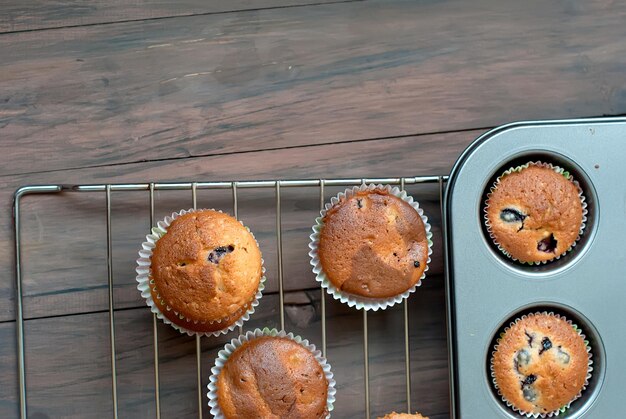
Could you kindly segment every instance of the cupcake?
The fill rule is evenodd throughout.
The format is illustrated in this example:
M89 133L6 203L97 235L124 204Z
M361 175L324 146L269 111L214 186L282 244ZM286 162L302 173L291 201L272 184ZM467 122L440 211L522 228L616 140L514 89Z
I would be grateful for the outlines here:
M209 404L212 408L211 413L217 418L290 418L315 419L328 417L334 398L334 382L330 368L319 352L305 340L287 333L266 329L262 331L258 329L232 341L218 356L209 384Z
M322 213L314 230L311 255L317 278L335 297L359 308L384 308L402 300L420 284L429 263L431 250L430 227L418 204L397 188L369 185L347 191L332 200Z
M238 220L226 214L212 210L190 211L176 214L162 222L144 244L138 270L139 288L154 312L181 331L189 333L208 333L225 332L246 320L256 304L262 289L263 270L261 254L255 238Z
M505 403L515 411L527 416L551 416L562 412L575 400L580 397L587 385L591 370L591 354L588 344L578 328L561 316L546 312L528 314L513 322L501 335L495 347L491 361L491 373L495 387Z
M405 413L399 413L393 412L388 414L383 417L378 418L381 419L428 419L430 418L420 415L422 414L417 413L413 414Z
M535 162L509 170L498 178L487 197L485 209L485 220L487 228L494 243L508 256L523 263L536 264L545 263L565 255L576 243L583 231L587 212L582 191L569 173L560 168L545 163Z

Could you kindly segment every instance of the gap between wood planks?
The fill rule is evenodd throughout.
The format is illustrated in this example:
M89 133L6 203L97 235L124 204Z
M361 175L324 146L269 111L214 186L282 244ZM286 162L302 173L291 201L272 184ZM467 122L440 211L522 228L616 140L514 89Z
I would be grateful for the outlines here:
M109 309L103 309L101 310L96 310L72 313L43 316L25 317L24 321L38 320L74 316L93 314L109 313ZM119 308L114 308L114 312L117 312L149 308L142 304L141 306L135 306ZM321 291L319 287L315 287L313 288L308 288L295 291L286 291L284 295L296 293ZM301 302L290 303L286 302L284 306L303 306L310 305L310 303L299 303ZM262 294L265 296L278 295L279 291L275 291L269 292ZM0 320L0 324L17 322L13 319L11 320Z
M34 32L72 28L98 26L146 21L152 21L199 16L227 14L243 12L247 12L271 10L316 6L320 5L339 4L348 3L361 2L366 0L338 0L326 2L314 2L303 4L298 4L271 6L252 8L245 8L221 11L212 11L173 15L120 20L105 22L97 22L80 24L66 25L39 28L12 30L0 32L0 36L7 34Z
M254 153L268 151L274 151L294 149L299 149L311 147L357 143L362 143L373 141L389 140L413 137L418 137L459 133L477 131L482 131L485 133L495 128L495 126L488 126L484 127L476 127L448 130L440 130L428 132L417 133L349 140L320 143L308 144L270 148L263 148L239 151L208 153L166 158L144 159L108 164L67 167L60 169L56 169L15 173L0 175L0 179L18 175L29 175L61 172L69 170L75 170L99 168L104 167L115 167L141 163L167 162L180 160L200 158ZM607 114L576 117L576 119L595 118L626 117L624 113L617 114ZM365 1L363 0L349 0L352 1ZM295 6L286 6L289 7L297 7Z
M266 148L238 151L209 153L205 154L195 154L187 156L183 156L166 158L144 159L109 164L80 166L72 167L66 167L62 169L56 169L37 171L14 173L0 175L0 179L18 175L29 175L61 172L71 170L76 170L109 167L116 167L142 163L167 162L181 160L210 157L256 153L260 152L299 149L313 147L359 143L363 143L373 141L390 140L414 137L419 137L478 131L486 132L494 128L490 127L482 127L468 128L453 130L443 130L413 134L404 134L400 135L338 141L322 143L308 144L304 144L271 148ZM617 117L622 115L613 115Z
M101 310L94 310L74 313L58 314L43 316L25 317L23 321L31 321L76 316L108 313L109 309L103 309ZM283 294L286 296L290 294L312 292L321 292L321 287L314 287L312 288L308 288L291 291L287 291ZM145 304L138 306L134 306L118 308L114 308L114 312L137 310L148 308ZM298 302L285 302L285 306L294 307L312 305L317 300L312 300L308 303ZM278 295L279 291L275 291L269 292L263 294L264 297ZM0 320L0 324L11 323L15 323L17 319L13 319L9 320ZM434 277L441 281L445 280L444 275L440 275L434 275ZM389 309L398 309L401 305L397 305ZM324 289L324 297L327 298L329 297Z

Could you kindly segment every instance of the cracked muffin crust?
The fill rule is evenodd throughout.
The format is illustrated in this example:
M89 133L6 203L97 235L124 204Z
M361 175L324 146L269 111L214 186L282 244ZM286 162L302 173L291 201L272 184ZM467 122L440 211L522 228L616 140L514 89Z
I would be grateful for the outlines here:
M151 258L150 275L150 291L155 302L163 314L174 323L196 332L209 332L223 329L235 322L246 312L254 300L262 275L262 262L260 250L252 234L236 219L226 214L211 210L202 210L185 214L173 221L164 235L157 241Z
M338 289L347 293L370 298L388 298L405 292L418 282L426 268L428 259L428 244L427 233L422 219L416 210L408 203L382 189L359 191L350 197L343 196L339 202L329 209L323 219L323 224L319 240L319 257L322 268L331 283Z
M547 262L567 252L578 239L583 221L583 209L578 185L550 167L534 164L506 174L499 178L487 199L485 209L487 226L496 244L516 260L527 263Z
M219 406L225 418L312 419L323 418L327 416L328 383L321 365L307 348L288 338L263 336L247 342L233 352L224 365L217 380L217 397Z
M537 414L547 414L558 410L567 405L578 397L586 384L589 367L589 356L587 344L577 330L564 318L548 313L531 313L515 322L500 338L492 357L492 375L499 394L515 408L523 412Z
M417 413L413 414L392 412L378 419L428 419L430 418L420 415L422 414Z

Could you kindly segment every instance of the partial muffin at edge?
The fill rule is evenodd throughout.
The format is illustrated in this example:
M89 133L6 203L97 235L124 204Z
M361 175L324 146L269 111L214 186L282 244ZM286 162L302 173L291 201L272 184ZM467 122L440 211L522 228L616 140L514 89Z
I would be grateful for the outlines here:
M422 414L417 413L413 414L392 412L388 414L383 417L378 418L381 419L428 419L430 418L420 415Z
M328 413L327 409L328 389L329 385L322 367L315 357L307 348L288 338L263 336L247 342L233 352L224 365L217 380L217 398L220 409L226 418L260 418L311 419L324 418Z

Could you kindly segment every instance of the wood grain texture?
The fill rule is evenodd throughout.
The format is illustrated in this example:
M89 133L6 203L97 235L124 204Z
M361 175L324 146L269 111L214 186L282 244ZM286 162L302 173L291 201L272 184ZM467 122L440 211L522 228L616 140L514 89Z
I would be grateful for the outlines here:
M107 312L25 321L28 403L31 418L98 418L112 415L110 355ZM443 285L442 278L438 277L411 297L410 314L412 377L412 401L414 406L436 419L448 418L448 397L447 364ZM153 418L155 414L153 352L152 341L152 318L147 308L119 311L115 312L118 398L120 417ZM363 387L362 313L328 300L328 357L336 377L338 393L334 417L362 418L364 410ZM392 410L403 410L405 405L403 320L401 307L370 315L370 375L372 415L381 415ZM197 418L196 390L195 343L193 338L181 335L168 326L158 323L162 417ZM309 339L316 345L320 344L321 334L319 290L286 294L286 328ZM0 417L17 417L14 360L11 356L14 342L14 322L0 324L0 364L4 373L0 376ZM263 297L258 311L245 328L277 326L278 296L274 294ZM221 338L203 338L202 379L205 387L217 353L236 333ZM211 417L205 406L204 417Z
M2 7L3 12L0 16L0 33L18 31L27 31L75 26L99 24L139 20L188 16L200 14L209 14L273 8L277 8L336 2L338 0L257 0L253 1L237 0L213 0L209 1L191 0L182 0L171 2L152 0L127 1L119 0L106 1L100 0L91 0L78 2L66 0L52 2L43 0L20 1L16 0L4 0Z
M0 178L0 194L4 194L5 211L0 214L0 225L7 236L11 233L12 221L8 215L11 190L24 183L71 183L164 181L275 178L309 178L387 176L410 176L448 173L454 159L481 132L472 131L459 133L362 142L357 145L341 144L178 160ZM27 318L107 310L106 231L105 197L103 193L67 193L54 196L28 196L24 198L22 216L24 313ZM134 267L139 246L149 228L149 196L147 192L112 192L112 237L116 307L138 307L144 304L136 288ZM318 188L298 189L282 188L284 276L286 290L316 287L307 256L310 230L319 209L319 192ZM266 263L269 291L277 290L277 281L274 190L239 189L239 216L257 235ZM424 206L433 226L435 246L430 274L442 273L442 262L438 187L422 185L407 188ZM155 195L156 220L175 211L192 206L190 191L161 191ZM198 205L232 211L231 191L209 191L199 190ZM0 312L3 320L13 319L13 281L0 281ZM12 243L0 240L0 266L4 278L13 278ZM344 188L326 188L327 199Z
M221 8L235 9L244 2L199 3L191 0L170 4L142 0L129 4L91 0L78 7L74 2L8 1L0 18L0 31L25 31L0 34L0 132L3 148L0 171L0 279L0 417L17 417L13 244L10 205L12 191L23 184L393 176L446 174L461 151L486 127L521 119L542 119L626 113L625 4L607 0L539 2L383 0L211 14ZM23 254L29 406L32 418L111 416L104 193L58 195L24 198ZM137 247L148 228L148 193L112 193L112 224L120 417L154 417L152 338L152 319L135 289L134 262ZM450 417L438 197L435 185L408 188L424 206L434 226L436 245L429 277L410 301L413 407L434 419ZM306 255L309 229L318 209L317 189L283 189L283 227L287 328L320 343L319 295ZM339 384L335 418L362 418L364 412L361 314L328 299L328 355ZM402 317L399 307L369 316L372 415L404 409L404 371ZM163 417L196 417L194 341L159 323ZM257 233L268 267L268 291L248 327L278 325L277 273L273 190L239 190L239 217ZM156 218L192 205L189 191L156 193ZM231 210L230 191L198 191L198 205ZM203 340L202 376L205 383L214 358L228 337ZM253 8L302 4L304 0L260 0ZM200 13L194 16L157 19L165 16ZM51 30L44 27L86 25ZM327 188L327 198L341 188Z
M0 371L3 371L0 375L0 417L7 418L17 418L19 413L18 390L16 338L16 327L15 322L0 323Z
M546 119L626 113L626 42L626 3L609 1L499 2L491 0L409 1L395 0L331 4L300 8L288 8L0 35L0 113L4 150L12 155L0 168L0 174L7 174L276 148L493 126L520 119Z

